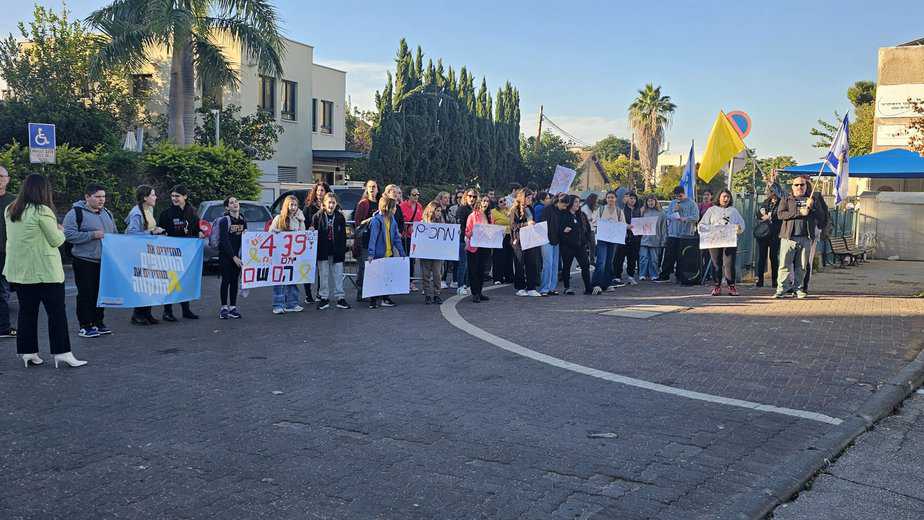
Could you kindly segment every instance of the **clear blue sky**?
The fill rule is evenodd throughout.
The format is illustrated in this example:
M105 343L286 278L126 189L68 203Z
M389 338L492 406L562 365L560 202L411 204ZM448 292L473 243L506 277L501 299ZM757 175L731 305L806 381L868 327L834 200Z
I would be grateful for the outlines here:
M899 0L885 2L778 0L761 2L699 1L629 2L581 1L416 1L387 2L276 0L286 36L315 46L315 61L348 70L348 94L356 105L370 107L372 91L384 84L384 71L392 62L400 38L453 66L466 65L480 77L484 74L492 91L508 79L520 89L524 131L534 132L539 105L543 103L547 115L568 131L589 142L611 133L627 137L625 112L637 89L649 81L661 86L678 106L669 138L674 153L685 153L692 138L701 150L718 109L749 111L755 128L746 141L761 156L787 154L802 162L814 160L819 155L808 132L819 117L833 118L832 112L851 108L845 91L856 79L876 80L877 49L924 37L924 2ZM0 30L4 35L15 29L14 21L29 18L29 2L6 0ZM73 0L68 5L80 18L105 2L101 0Z

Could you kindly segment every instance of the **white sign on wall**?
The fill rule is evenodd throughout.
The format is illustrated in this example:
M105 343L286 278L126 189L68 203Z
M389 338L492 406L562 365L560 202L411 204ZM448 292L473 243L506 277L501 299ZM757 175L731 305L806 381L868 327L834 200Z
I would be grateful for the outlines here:
M876 131L876 144L879 146L909 146L910 134L909 128L905 125L878 125Z
M924 84L903 84L901 85L878 85L876 92L876 104L875 117L880 118L904 118L916 116L908 100L912 98L920 101L924 101Z

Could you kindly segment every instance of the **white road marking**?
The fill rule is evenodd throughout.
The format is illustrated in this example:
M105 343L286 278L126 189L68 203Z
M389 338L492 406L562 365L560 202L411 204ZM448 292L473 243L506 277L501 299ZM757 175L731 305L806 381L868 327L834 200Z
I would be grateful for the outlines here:
M796 417L834 425L842 424L842 419L815 412L781 407L687 390L608 372L574 363L532 350L490 333L468 322L457 312L456 305L466 296L456 295L446 300L441 306L441 311L445 319L452 325L468 334L507 351L553 366L581 374L616 383L700 401ZM484 291L507 287L507 284L483 288Z

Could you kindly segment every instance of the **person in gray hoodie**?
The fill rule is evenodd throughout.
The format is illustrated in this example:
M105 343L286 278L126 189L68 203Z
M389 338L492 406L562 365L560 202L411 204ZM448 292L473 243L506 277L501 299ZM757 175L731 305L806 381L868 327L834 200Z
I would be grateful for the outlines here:
M80 326L79 337L93 338L112 333L104 323L104 309L96 306L99 291L102 238L107 233L118 233L112 214L105 208L106 196L105 187L91 182L85 189L85 199L74 203L72 207L65 216L62 224L66 241L71 246L72 265L78 292L76 299L77 305L77 315Z
M668 237L663 261L661 267L660 275L656 281L661 282L669 282L671 273L676 272L676 281L683 284L690 282L681 266L681 255L685 246L695 246L695 232L700 215L699 210L695 202L687 198L683 187L678 186L673 190L674 198L671 202L667 211L668 227ZM696 263L698 268L700 254L697 248L696 253Z
M659 275L660 260L667 241L667 217L661 208L660 203L655 195L648 195L642 207L642 217L648 218L657 217L657 234L642 236L640 244L639 271L639 280L656 280Z

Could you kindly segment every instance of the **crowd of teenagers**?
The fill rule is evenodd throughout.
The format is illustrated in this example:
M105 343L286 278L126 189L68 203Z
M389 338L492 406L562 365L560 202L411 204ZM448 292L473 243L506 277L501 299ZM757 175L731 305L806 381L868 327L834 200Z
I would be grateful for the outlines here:
M454 193L442 192L424 206L418 188L411 188L406 200L400 187L388 184L380 194L377 181L369 179L353 212L352 256L356 261L357 299L372 308L395 306L390 296L361 298L366 261L408 255L414 221L458 225L461 236L458 261L418 259L410 262L411 292L422 292L425 304L440 304L442 291L451 289L477 303L489 301L484 284L512 284L517 297L573 295L570 272L575 262L579 266L584 294L593 295L645 281L690 283L681 264L687 246L695 247L699 225L734 224L739 235L747 229L746 221L734 207L732 192L723 189L714 200L708 191L698 206L679 186L666 209L654 195L642 198L623 188L583 199L573 194L552 194L513 184L505 197L471 188ZM16 338L17 351L26 366L44 363L38 355L37 319L40 304L47 310L50 347L55 363L75 367L87 364L72 355L68 330L61 246L71 259L77 292L76 309L80 337L93 338L113 334L105 322L104 308L97 307L103 236L118 231L115 218L106 207L106 187L94 183L86 186L84 200L76 201L58 224L49 183L41 174L27 175L17 196L7 193L9 173L0 166L0 270L0 337ZM794 178L789 195L776 184L757 213L753 233L759 244L758 286L762 286L768 256L777 298L791 292L801 299L806 295L815 245L829 218L823 197L812 191L808 178ZM348 244L348 224L333 190L321 181L314 186L302 204L293 195L286 198L268 231L317 230L317 284L306 284L304 301L297 285L273 286L272 313L302 312L301 300L322 310L332 307L350 309L344 290L344 266ZM206 238L184 185L172 187L169 206L155 218L154 210L158 195L150 185L141 185L136 190L136 203L124 220L126 234ZM248 229L236 196L224 199L224 214L212 224L209 240L218 247L220 276L220 319L241 319L237 303L240 283L242 234ZM730 295L736 295L736 246L703 250L714 273L713 295L720 295L723 280ZM488 249L471 245L474 228L480 224L504 225L503 248ZM627 224L624 245L594 239L601 220ZM545 222L549 241L542 246L522 249L521 230ZM159 325L149 306L134 309L130 323L140 326ZM657 217L655 234L634 235L633 218ZM11 287L19 299L18 329L11 327L8 302ZM172 305L163 305L161 321L177 322ZM183 319L198 320L187 301L180 304Z

